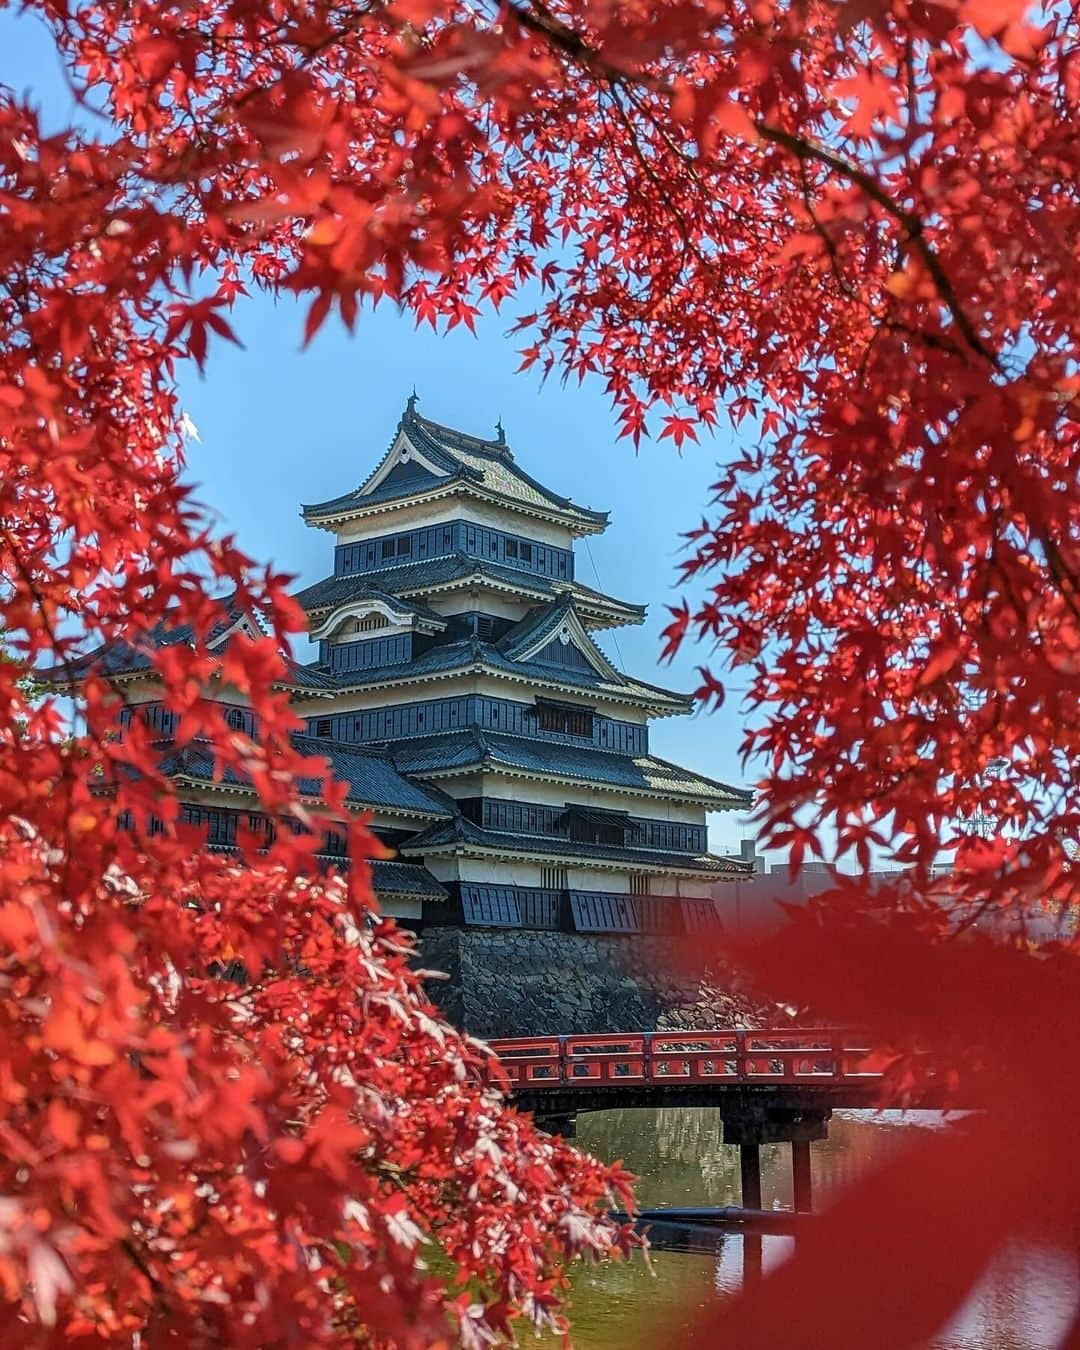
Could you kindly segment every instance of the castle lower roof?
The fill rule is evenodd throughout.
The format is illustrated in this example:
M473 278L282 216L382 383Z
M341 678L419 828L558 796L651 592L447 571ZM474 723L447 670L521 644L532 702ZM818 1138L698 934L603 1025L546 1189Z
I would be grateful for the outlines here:
M190 623L176 624L163 620L134 640L120 639L102 644L86 654L63 665L35 672L35 676L57 687L74 688L93 671L117 683L156 674L154 659L156 652L167 647L180 646L196 647L195 629ZM223 650L234 633L243 630L255 637L263 633L258 616L237 606L233 596L218 600L222 614L205 635L205 645L213 650ZM282 652L284 671L274 685L280 688L312 694L331 692L337 688L333 679L313 665L303 665Z
M692 697L632 679L620 673L612 680L596 671L554 666L535 660L514 660L504 655L496 645L472 637L430 648L408 662L339 674L337 688L341 691L415 683L462 674L493 674L527 685L541 693L554 689L593 695L598 698L632 703L652 710L657 715L689 712L693 706ZM328 668L316 665L310 668L322 675L330 675Z
M373 887L379 897L386 899L406 899L444 901L448 898L448 891L420 864L394 860L374 859L369 861Z
M453 813L453 807L439 792L426 789L406 778L389 756L357 746L345 745L314 737L297 735L292 738L297 751L329 760L333 778L348 784L346 800L354 807L377 810L429 820L445 819ZM215 758L209 745L194 742L175 751L165 753L161 762L162 772L171 777L208 787L245 792L253 791L250 782L229 768L215 777ZM323 778L314 776L299 780L299 792L312 798L321 795L324 785Z
M476 772L504 772L522 776L601 786L632 794L687 798L712 810L749 809L753 798L749 792L711 779L652 755L622 756L587 745L575 746L542 742L529 738L472 729L404 740L390 750L395 764L402 772L420 777L447 777Z
M347 576L329 576L299 591L293 597L312 618L346 603L391 596L400 601L476 583L485 584L496 590L510 591L528 600L552 601L568 594L582 617L595 624L640 623L645 619L646 607L613 598L575 581L555 579L478 558L460 551L430 559ZM416 611L428 611L428 607L412 599Z
M538 856L588 862L593 865L609 864L614 868L634 867L649 872L663 873L674 871L703 876L744 875L752 871L752 865L740 859L722 857L708 853L695 855L665 850L571 841L565 838L487 830L458 815L450 821L437 824L410 838L401 848L404 854L429 856L444 853L466 852L479 855L494 854L500 858Z

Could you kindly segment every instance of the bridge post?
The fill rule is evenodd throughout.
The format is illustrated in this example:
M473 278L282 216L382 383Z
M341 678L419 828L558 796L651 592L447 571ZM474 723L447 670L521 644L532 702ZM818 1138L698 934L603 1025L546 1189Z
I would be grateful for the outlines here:
M812 1180L810 1139L793 1139L791 1143L793 1194L793 1207L796 1212L807 1213L812 1212Z
M576 1126L577 1114L574 1112L556 1116L535 1117L535 1123L546 1134L568 1140L573 1140L576 1136Z
M742 1142L740 1146L741 1188L742 1207L749 1209L761 1209L762 1203L760 1160L760 1147L758 1143Z

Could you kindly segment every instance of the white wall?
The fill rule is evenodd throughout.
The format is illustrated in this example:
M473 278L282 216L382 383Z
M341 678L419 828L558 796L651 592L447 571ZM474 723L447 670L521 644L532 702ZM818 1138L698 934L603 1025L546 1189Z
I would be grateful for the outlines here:
M567 527L493 504L469 499L443 497L433 502L390 505L376 514L345 522L336 528L337 542L342 543L459 520L481 525L528 537L551 546L567 549L572 548L573 536Z
M545 864L540 862L493 859L443 858L431 860L427 869L441 882L467 882L491 885L537 887L542 886L542 868ZM630 873L583 867L567 866L568 889L625 894L630 892ZM711 892L710 882L651 873L650 894L672 896L708 898ZM551 858L550 866L559 865L557 858Z
M569 801L585 803L612 810L627 810L636 815L644 815L653 819L692 824L705 824L705 810L699 806L637 794L622 794L584 783L572 787L490 773L482 776L481 793L486 796L558 806ZM456 790L453 782L448 782L443 789L455 796L480 795ZM553 747L552 764L557 765L557 747Z

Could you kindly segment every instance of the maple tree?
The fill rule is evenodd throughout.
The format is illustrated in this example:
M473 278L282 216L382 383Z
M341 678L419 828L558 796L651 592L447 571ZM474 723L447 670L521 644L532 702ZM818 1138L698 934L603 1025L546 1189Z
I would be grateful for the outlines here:
M654 433L680 447L728 416L753 445L720 470L714 508L691 534L686 577L708 579L706 598L674 612L667 649L693 635L719 644L749 679L748 753L764 755L763 831L797 862L832 839L862 872L883 852L907 868L902 886L839 882L787 946L743 955L820 1011L854 1017L889 1044L929 1043L997 1070L985 1093L1001 1108L964 1153L968 1216L946 1224L944 1188L919 1214L942 1277L886 1323L896 1345L937 1326L1009 1227L1005 1205L983 1227L1017 1116L1055 1062L1023 1051L1047 1024L1069 1036L1075 973L1078 681L1080 663L1076 337L1078 36L1073 7L1005 1L782 0L188 0L29 0L51 29L86 112L83 129L44 137L33 109L11 93L0 104L4 464L0 540L13 667L4 666L4 1015L12 1046L1 1077L10 1176L2 1258L10 1316L156 1327L169 1316L223 1322L236 1342L273 1343L283 1304L325 1332L347 1304L392 1338L429 1334L441 1299L383 1218L352 1222L348 1242L371 1256L328 1277L309 1269L313 1228L329 1242L341 1181L395 1193L372 1159L469 1158L441 1132L434 1149L372 1117L350 1152L318 1135L317 1120L342 1106L327 1039L300 1028L297 979L284 977L244 1003L219 982L164 979L234 950L255 966L291 950L343 1019L355 1016L342 986L380 990L386 1037L358 1044L355 1077L420 1103L439 1055L415 1078L400 1037L450 1037L420 1022L394 946L345 945L297 915L353 913L366 902L359 867L347 893L300 884L297 840L245 878L138 826L169 792L136 739L109 740L115 716L105 684L88 682L83 733L69 744L52 703L28 705L17 680L27 664L149 629L169 608L204 635L214 620L201 579L208 570L269 616L270 637L236 651L228 676L260 710L260 745L227 734L197 697L213 662L203 643L158 659L171 703L255 781L268 811L298 810L276 654L296 620L276 575L256 575L228 541L213 540L179 485L175 364L234 336L227 313L253 283L309 296L308 337L335 311L351 326L364 300L403 302L423 322L456 326L520 293L524 367L604 379L629 438ZM494 1257L501 1297L542 1306L552 1227L536 1224L557 1173L584 1206L609 1180L496 1111L489 1120L513 1166L525 1246ZM791 1295L843 1302L861 1273L885 1278L855 1239L872 1203L895 1215L897 1196L882 1183L827 1230L851 1255L830 1268L812 1236L783 1276ZM1067 1139L1065 1104L1027 1121L1047 1170L1022 1174L1037 1191ZM772 1294L740 1325L743 1345L771 1343L792 1304ZM414 1219L422 1194L444 1219L449 1173L411 1176L399 1192ZM458 1110L422 1116L438 1132L487 1110L445 1070ZM289 1169L246 1172L250 1133ZM866 1345L867 1325L852 1315L829 1345ZM1060 925L1036 953L1023 946L1035 916ZM986 914L1016 941L1004 949L975 928ZM272 1206L264 1189L306 1174L312 1178ZM119 785L108 803L93 790L104 761ZM925 1167L948 1170L964 1146L949 1142ZM954 856L947 885L931 872L944 841ZM153 1132L121 1109L125 1101L148 1103ZM451 1037L448 1061L466 1063L475 1051ZM706 671L701 696L723 698L722 680ZM990 839L964 826L976 818L1000 822ZM114 830L121 807L137 820L131 837ZM452 1223L502 1222L465 1207ZM470 1269L464 1230L446 1243ZM37 1295L18 1297L30 1261ZM320 1064L316 1090L298 1064Z

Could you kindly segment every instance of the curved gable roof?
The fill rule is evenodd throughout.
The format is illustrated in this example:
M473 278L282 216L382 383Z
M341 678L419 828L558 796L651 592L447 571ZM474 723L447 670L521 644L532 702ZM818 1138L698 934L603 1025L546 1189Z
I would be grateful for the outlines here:
M415 394L409 401L388 452L364 482L353 491L327 501L301 506L303 519L318 522L363 511L366 506L390 500L405 499L414 494L455 484L469 486L510 506L565 517L590 530L601 529L608 523L608 513L582 507L543 486L516 463L511 449L501 434L493 440L476 437L421 416L415 409ZM411 450L436 471L429 482L387 481L389 472Z

